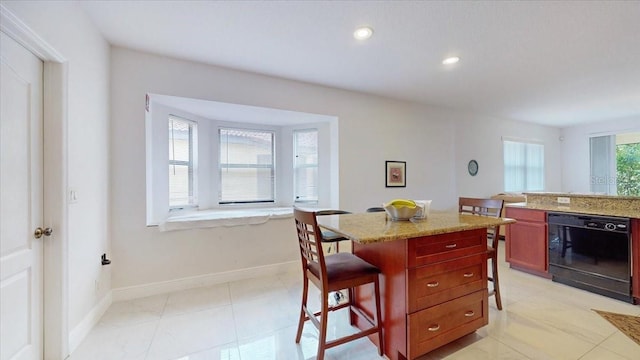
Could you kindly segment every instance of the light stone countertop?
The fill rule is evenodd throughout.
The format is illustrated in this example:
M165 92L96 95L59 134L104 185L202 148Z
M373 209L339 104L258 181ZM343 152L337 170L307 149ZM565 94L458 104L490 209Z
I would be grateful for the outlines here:
M640 209L619 208L612 202L604 202L596 206L591 207L581 206L552 205L550 204L536 204L521 202L523 203L511 203L505 204L505 207L518 208L547 211L594 215L607 216L613 216L629 218L640 218Z
M639 200L640 198L637 196L611 195L600 194L594 193L585 193L563 192L524 192L523 194L527 196L540 196L563 197L571 197L594 198L602 199L619 200Z
M318 223L321 227L341 234L356 242L363 244L427 236L484 228L491 226L515 223L513 219L460 214L455 212L441 212L431 211L427 219L421 220L412 219L411 221L391 221L384 212L318 216Z

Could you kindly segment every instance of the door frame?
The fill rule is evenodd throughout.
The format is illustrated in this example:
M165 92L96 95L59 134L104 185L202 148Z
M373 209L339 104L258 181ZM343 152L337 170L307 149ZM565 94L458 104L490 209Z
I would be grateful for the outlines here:
M43 208L44 214L42 227L51 227L54 231L53 235L43 240L43 297L43 355L45 359L65 359L69 354L68 308L68 240L67 236L68 226L67 176L68 170L67 127L68 120L67 107L68 80L67 61L60 53L4 6L0 3L0 30L15 40L43 61L43 150L44 204Z

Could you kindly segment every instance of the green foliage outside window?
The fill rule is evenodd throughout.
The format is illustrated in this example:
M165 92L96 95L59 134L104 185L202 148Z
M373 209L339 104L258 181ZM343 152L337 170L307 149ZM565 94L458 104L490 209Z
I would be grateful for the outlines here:
M618 195L629 196L640 196L640 143L633 143L631 144L622 144L616 146L617 167L617 191Z

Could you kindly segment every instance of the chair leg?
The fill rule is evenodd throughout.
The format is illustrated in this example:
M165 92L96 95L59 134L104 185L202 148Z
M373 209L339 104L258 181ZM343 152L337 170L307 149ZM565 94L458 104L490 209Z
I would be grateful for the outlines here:
M492 265L492 274L494 290L494 293L498 310L502 310L502 306L499 286L498 269L497 253L496 252L496 256L491 259Z
M355 295L355 289L353 288L348 288L348 297L347 302L349 305L349 311L350 315L349 317L350 323L350 325L354 326L355 324L355 319L353 315L352 316L352 311L351 309L353 305L354 307Z
M380 292L379 281L377 277L374 283L375 289L374 288L375 293L376 309L376 316L375 323L378 329L378 339L379 343L378 350L380 356L382 356L384 352L383 351L383 341L382 324L381 311Z
M324 355L326 343L326 339L328 316L328 293L323 291L320 319L320 324L318 342L318 347L316 360L324 360Z
M308 280L305 275L303 282L303 289L302 298L301 302L300 315L295 343L299 343L300 342L303 329L306 316L305 308L307 307L308 289Z

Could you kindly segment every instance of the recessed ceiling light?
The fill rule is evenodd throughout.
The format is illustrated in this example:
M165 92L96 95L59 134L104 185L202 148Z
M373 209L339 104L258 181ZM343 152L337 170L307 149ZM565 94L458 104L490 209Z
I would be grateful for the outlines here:
M453 56L455 57L449 57L443 60L442 63L445 65L449 65L454 64L458 62L459 62L460 59L461 58Z
M354 37L359 40L364 40L368 39L372 36L373 32L373 29L369 27L360 27L355 30L353 34Z

